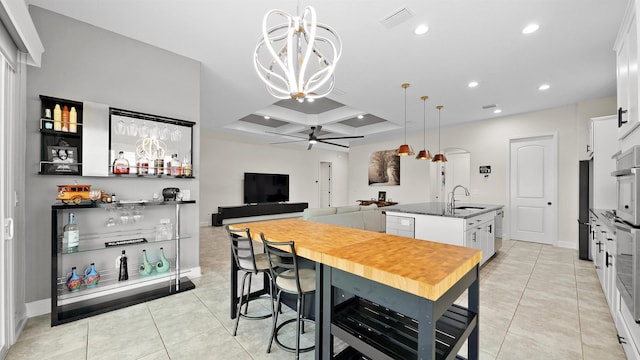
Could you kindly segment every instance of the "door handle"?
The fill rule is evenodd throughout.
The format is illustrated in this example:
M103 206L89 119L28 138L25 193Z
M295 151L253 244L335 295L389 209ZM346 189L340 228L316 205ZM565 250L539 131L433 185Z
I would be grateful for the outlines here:
M621 106L618 110L618 127L622 127L623 124L627 123L626 119L624 122L622 119L622 115L628 112L626 111L628 110L623 110Z
M8 240L12 240L14 236L14 225L13 218L5 218L5 225L4 223L5 230L4 228L5 234L5 239Z

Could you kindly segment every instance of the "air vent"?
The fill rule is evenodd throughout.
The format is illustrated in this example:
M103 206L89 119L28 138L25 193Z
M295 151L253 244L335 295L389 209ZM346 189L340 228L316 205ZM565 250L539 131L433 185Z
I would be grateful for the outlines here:
M488 105L482 106L482 109L491 109L496 107L498 105L494 104L492 104Z
M415 15L411 10L405 7L397 10L380 20L383 25L388 28L392 28L404 22Z

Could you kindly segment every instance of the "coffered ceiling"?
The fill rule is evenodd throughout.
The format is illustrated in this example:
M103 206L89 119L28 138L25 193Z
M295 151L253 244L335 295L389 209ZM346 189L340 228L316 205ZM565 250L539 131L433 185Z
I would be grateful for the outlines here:
M72 0L27 0L27 2L200 61L202 65L201 92L201 127L249 136L257 141L272 143L307 135L311 126L322 125L322 136L352 136L365 135L365 139L339 140L342 144L356 144L402 133L404 126L404 92L400 85L405 82L412 83L407 90L407 131L423 131L423 103L420 97L427 94L428 128L437 126L435 105L443 105L442 126L551 108L589 99L615 95L615 55L612 49L628 0L408 0L401 2L378 0L321 0L313 1L273 0L216 1L210 0L116 0L102 1ZM319 21L333 27L343 39L343 53L336 70L336 88L328 98L311 103L273 99L253 69L253 52L261 31L262 17L274 7L294 15L298 2L301 8L310 4L316 9ZM537 32L527 35L520 31L531 22L541 26ZM429 32L419 36L412 34L418 24L428 24ZM551 86L546 90L537 90L542 83ZM472 80L479 84L475 87L467 87Z

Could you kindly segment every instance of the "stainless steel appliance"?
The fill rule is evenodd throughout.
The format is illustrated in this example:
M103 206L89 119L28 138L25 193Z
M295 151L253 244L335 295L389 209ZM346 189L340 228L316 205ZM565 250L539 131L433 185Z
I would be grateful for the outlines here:
M636 322L640 322L640 229L634 227L622 221L615 221L617 248L616 253L616 264L615 268L616 274L616 285L624 302L628 307Z
M579 211L578 215L579 231L579 258L583 260L592 260L592 255L590 252L590 241L591 227L589 213L590 208L592 208L593 198L593 160L584 160L579 162Z
M620 154L616 158L616 170L611 174L616 177L617 199L617 216L628 223L634 226L640 226L640 203L639 199L640 193L640 144Z

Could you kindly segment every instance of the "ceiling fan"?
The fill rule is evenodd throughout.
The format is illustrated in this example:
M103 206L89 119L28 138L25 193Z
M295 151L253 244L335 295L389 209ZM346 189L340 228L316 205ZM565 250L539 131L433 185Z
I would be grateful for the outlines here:
M342 136L330 137L318 138L318 137L323 126L319 125L317 126L310 126L310 132L307 138L303 137L289 134L284 134L272 132L267 132L269 133L297 138L303 140L297 140L281 142L273 143L271 144L279 144L297 142L307 141L309 145L308 146L307 150L310 150L314 144L318 143L318 142L341 147L348 148L349 146L344 145L327 141L325 140L349 139L360 138L364 138L364 136Z

